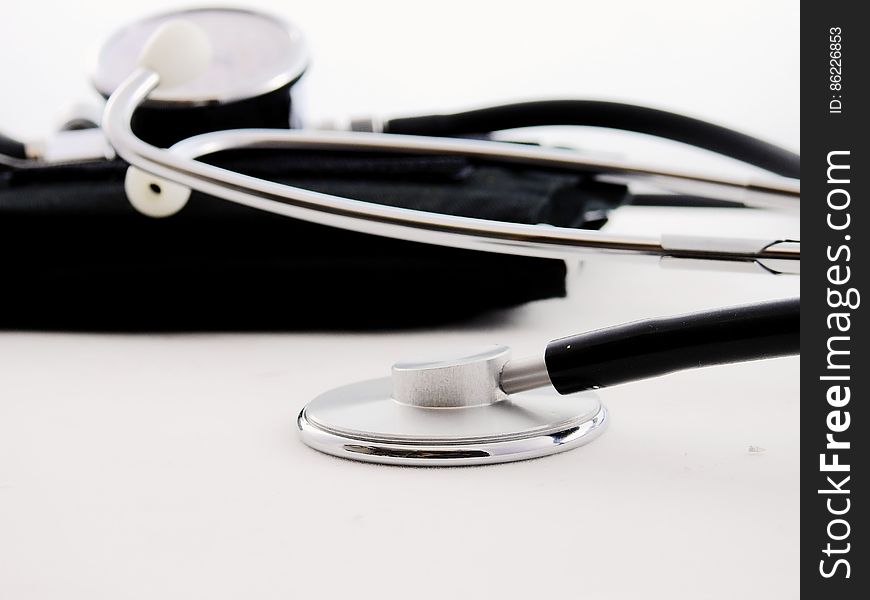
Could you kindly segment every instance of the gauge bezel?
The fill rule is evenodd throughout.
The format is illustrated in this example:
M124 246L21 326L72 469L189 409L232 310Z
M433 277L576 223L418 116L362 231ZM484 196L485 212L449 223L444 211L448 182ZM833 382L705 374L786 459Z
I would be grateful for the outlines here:
M116 51L123 41L134 32L137 37L142 37L142 30L155 29L162 23L175 18L188 19L195 24L204 13L210 16L216 13L229 16L240 15L261 20L271 26L276 26L287 34L288 52L285 62L272 72L267 73L255 84L242 89L218 89L188 94L184 93L184 87L157 89L151 95L145 105L151 107L173 107L221 105L261 96L275 91L292 84L302 76L308 67L309 59L308 47L305 38L300 29L290 22L260 11L235 8L194 8L158 14L129 24L113 33L99 50L91 81L101 95L108 97L121 82L135 68L136 56L129 56L123 69L118 69L118 60L106 61L106 54ZM216 48L225 41L209 36Z

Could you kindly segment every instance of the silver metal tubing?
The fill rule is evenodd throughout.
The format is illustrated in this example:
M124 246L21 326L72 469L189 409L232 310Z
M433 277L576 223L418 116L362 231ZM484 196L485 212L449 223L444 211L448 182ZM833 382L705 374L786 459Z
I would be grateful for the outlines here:
M658 237L628 236L599 231L511 223L463 217L392 207L325 194L251 177L193 160L198 156L232 148L289 148L376 149L386 151L473 155L536 165L570 167L577 170L607 171L700 184L707 183L709 188L764 195L797 204L800 184L786 180L763 184L668 173L613 163L586 161L570 151L546 150L505 143L352 132L312 132L284 130L233 130L192 137L167 150L154 147L137 138L129 126L133 113L160 81L157 73L140 68L119 86L107 103L102 127L115 151L131 165L156 176L217 197L262 210L328 226L411 241L501 253L554 258L578 257L589 253L623 254L748 262L776 259L799 263L799 252L785 251L775 245L784 240L735 240L731 238L707 238L701 245L692 237L683 245L680 236L669 236L667 245Z
M190 158L225 150L245 148L280 148L346 150L371 150L383 152L473 156L497 161L585 171L605 176L610 181L639 181L670 192L738 202L754 207L799 210L800 182L787 178L771 175L763 180L739 179L724 179L688 173L662 171L618 161L593 160L569 150L544 148L505 142L459 138L445 138L352 131L253 129L238 129L208 133L185 139L172 147L172 151Z
M550 386L551 382L546 366L543 353L538 356L533 356L510 360L503 367L499 381L500 389L508 395Z

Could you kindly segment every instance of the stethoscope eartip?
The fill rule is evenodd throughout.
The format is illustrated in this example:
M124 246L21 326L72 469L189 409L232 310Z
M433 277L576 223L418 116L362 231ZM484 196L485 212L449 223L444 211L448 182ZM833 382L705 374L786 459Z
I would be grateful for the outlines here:
M186 204L190 196L190 189L177 183L166 180L145 172L135 167L129 167L126 174L124 187L128 200L137 211L149 217L160 218L171 216L180 211Z
M200 27L185 19L173 19L162 24L150 37L139 55L138 66L156 72L160 79L160 88L167 88L188 82L205 72L211 62L212 48L208 36Z

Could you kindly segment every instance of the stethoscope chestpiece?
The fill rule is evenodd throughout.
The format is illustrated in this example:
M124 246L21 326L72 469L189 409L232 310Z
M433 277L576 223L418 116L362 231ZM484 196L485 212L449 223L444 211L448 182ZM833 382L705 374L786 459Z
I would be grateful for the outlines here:
M507 394L498 386L502 370L510 359L509 347L496 346L462 358L418 363L396 363L391 377L366 381L338 388L318 396L301 411L297 423L303 442L317 450L348 459L385 464L424 466L460 466L510 462L540 457L568 450L589 442L602 432L607 422L607 412L595 393L588 392L565 396L540 391Z
M93 76L93 83L99 93L107 98L137 66L143 49L153 34L164 24L181 19L204 33L210 46L211 60L202 74L192 80L154 90L135 114L133 129L143 139L163 148L190 136L220 129L249 128L289 128L291 116L290 88L305 72L310 57L303 34L296 26L268 14L248 10L224 8L199 8L162 14L139 21L116 32L101 48Z
M534 458L567 450L588 442L601 432L608 421L606 409L590 390L692 368L793 355L800 352L800 301L797 297L675 316L636 321L552 340L540 355L513 360L507 347L497 346L454 360L394 364L391 378L377 379L339 388L317 397L299 414L298 425L305 443L323 452L357 460L393 464L449 466L495 463ZM551 395L532 390L551 389Z

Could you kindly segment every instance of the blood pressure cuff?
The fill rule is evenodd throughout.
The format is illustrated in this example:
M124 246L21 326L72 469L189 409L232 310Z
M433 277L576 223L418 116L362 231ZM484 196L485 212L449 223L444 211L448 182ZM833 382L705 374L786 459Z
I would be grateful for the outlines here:
M565 265L562 261L487 253L384 238L304 222L263 212L197 193L179 214L158 220L138 214L127 202L123 187L126 163L111 161L12 168L0 165L0 249L2 253L1 328L144 331L370 329L437 325L565 294ZM209 157L209 162L247 174L314 190L393 206L521 223L597 228L605 222L607 210L625 200L625 188L586 180L582 175L474 162L464 157L270 151L227 152Z

